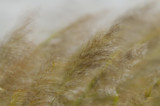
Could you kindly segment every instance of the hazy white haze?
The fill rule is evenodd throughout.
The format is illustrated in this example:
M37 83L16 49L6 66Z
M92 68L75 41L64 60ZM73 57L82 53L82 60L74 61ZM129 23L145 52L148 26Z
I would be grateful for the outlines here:
M30 14L30 12L34 12L36 13L35 18L35 25L34 34L31 36L34 36L33 39L38 37L38 41L40 41L44 39L53 33L75 21L81 17L86 15L89 14L94 14L101 11L107 11L111 17L112 18L114 18L120 14L133 7L145 4L148 0L13 0L0 0L0 15L1 13L0 20L0 39L1 39L18 24L23 20L23 18Z

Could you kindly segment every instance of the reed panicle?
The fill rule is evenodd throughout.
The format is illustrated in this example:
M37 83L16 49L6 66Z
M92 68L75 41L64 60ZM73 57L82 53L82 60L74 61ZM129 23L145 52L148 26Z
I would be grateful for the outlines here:
M152 4L139 9L133 9L119 17L110 25L105 25L111 20L106 18L106 13L103 12L99 14L92 15L82 18L69 26L54 34L45 41L38 45L28 39L28 36L31 32L32 26L31 24L33 20L29 18L26 19L21 26L11 33L10 33L8 38L1 42L0 47L0 105L3 106L159 106L160 104L159 100L160 96L159 90L160 88L160 69L159 64L160 60L159 56L160 48L159 44L160 36L160 14L156 11L154 9Z

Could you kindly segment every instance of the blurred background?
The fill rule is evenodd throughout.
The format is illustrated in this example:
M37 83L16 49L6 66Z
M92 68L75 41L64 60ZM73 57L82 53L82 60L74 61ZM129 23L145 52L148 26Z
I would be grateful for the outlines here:
M143 5L149 1L151 0L13 0L0 0L0 39L3 39L8 32L12 31L15 27L16 25L20 24L23 19L32 12L34 12L35 16L34 27L34 32L31 36L31 38L37 42L43 41L45 39L53 33L56 32L82 17L88 14L93 14L97 13L101 11L107 11L111 17L115 18L127 10L136 6Z

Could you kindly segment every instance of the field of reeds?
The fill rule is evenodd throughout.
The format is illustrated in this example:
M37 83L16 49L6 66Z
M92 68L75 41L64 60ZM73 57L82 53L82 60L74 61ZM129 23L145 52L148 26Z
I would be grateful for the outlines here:
M32 17L28 17L20 26L10 33L7 36L4 40L0 42L0 106L160 106L160 13L156 8L155 10L155 5L148 5L130 10L117 18L113 23L109 22L103 12L97 14L85 16L58 32L53 34L45 41L38 44L28 39L28 35L33 31L31 24L33 20ZM106 24L110 23L110 25Z

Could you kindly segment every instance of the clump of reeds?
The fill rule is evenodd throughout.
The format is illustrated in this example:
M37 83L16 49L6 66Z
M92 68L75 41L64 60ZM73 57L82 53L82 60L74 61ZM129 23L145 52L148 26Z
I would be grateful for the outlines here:
M160 104L159 100L160 96L159 90L160 86L160 69L159 64L160 60L159 56L160 48L159 44L160 36L159 37L160 29L159 30L160 15L158 12L153 12L152 8L147 6L143 8L132 10L119 17L111 27L112 28L106 28L103 23L100 27L96 27L104 15L98 14L81 19L75 23L55 34L39 45L37 45L27 39L27 35L31 32L28 28L30 27L31 19L27 19L21 27L11 33L9 38L2 42L0 46L0 105L5 106L84 106L150 106L159 106ZM88 26L89 23L92 27Z

